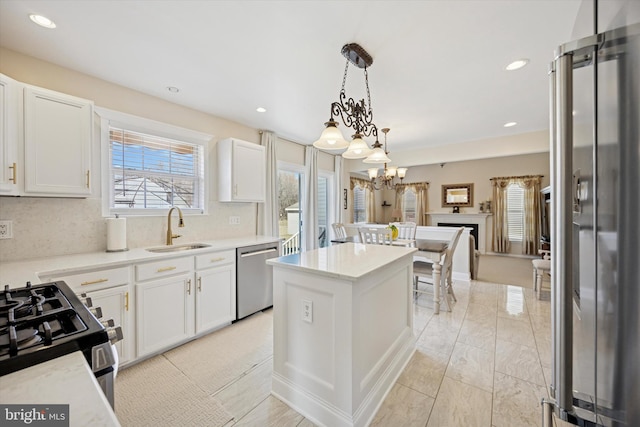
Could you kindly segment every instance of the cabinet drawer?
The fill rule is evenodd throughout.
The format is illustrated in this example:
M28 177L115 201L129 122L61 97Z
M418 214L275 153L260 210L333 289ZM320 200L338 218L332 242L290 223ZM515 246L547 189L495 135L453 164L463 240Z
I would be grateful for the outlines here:
M201 269L223 265L227 264L234 263L236 259L236 250L228 250L226 251L214 252L200 255L196 256L196 269L200 270Z
M122 267L118 268L108 269L103 270L88 272L74 274L72 273L60 276L45 276L47 281L65 281L76 293L95 291L129 283L129 267Z
M177 258L169 259L136 265L136 281L142 281L165 277L193 270L194 260L193 262L193 257L183 257L181 258Z

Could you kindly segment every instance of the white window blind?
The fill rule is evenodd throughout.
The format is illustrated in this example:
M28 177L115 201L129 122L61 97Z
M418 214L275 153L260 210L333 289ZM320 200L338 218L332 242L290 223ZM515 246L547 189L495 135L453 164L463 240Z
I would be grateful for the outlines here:
M507 188L507 216L509 231L509 241L523 241L524 215L524 188L517 184L510 184Z
M123 210L132 211L144 209L164 209L175 206L185 210L204 211L204 151L201 145L109 125L110 176L111 194L109 207L117 212Z
M354 202L353 213L354 217L353 222L355 223L362 222L366 222L366 190L356 185L354 188Z
M408 222L416 222L416 193L410 189L406 189L403 195L403 221Z

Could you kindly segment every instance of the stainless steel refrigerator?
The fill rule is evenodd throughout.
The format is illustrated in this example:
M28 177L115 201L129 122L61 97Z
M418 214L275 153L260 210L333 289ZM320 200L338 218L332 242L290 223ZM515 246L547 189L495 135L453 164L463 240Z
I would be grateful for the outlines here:
M640 133L640 1L593 0L582 3L574 29L581 37L558 48L550 72L551 92L552 268L552 353L553 366L550 393L552 397L543 404L543 425L550 425L552 411L558 418L577 425L640 426Z

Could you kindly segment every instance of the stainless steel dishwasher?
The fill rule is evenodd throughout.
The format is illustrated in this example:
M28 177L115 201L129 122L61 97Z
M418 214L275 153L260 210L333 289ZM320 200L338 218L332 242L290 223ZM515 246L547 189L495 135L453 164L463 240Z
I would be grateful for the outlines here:
M279 242L270 243L237 248L236 277L236 321L273 305L273 284L272 267L266 264L267 259L274 258L279 256Z

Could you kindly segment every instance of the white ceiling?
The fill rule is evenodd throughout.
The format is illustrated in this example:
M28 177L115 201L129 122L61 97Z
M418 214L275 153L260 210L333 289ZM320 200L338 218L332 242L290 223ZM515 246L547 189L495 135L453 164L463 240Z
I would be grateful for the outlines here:
M399 151L548 129L548 92L547 69L557 45L569 41L580 0L315 1L77 0L0 0L0 44L5 47L130 88L256 128L274 130L279 136L301 143L311 143L318 137L329 114L330 103L338 98L345 62L340 48L351 41L361 44L375 59L368 72L375 122L379 128L390 127L389 150ZM347 95L359 99L365 96L363 70L350 66L346 87ZM57 23L55 31L35 26L27 16L32 13L43 14ZM508 73L504 66L518 58L529 58L528 67ZM169 93L167 86L179 87L180 93ZM503 128L504 122L519 122L515 127ZM262 114L255 112L260 105L269 111Z

